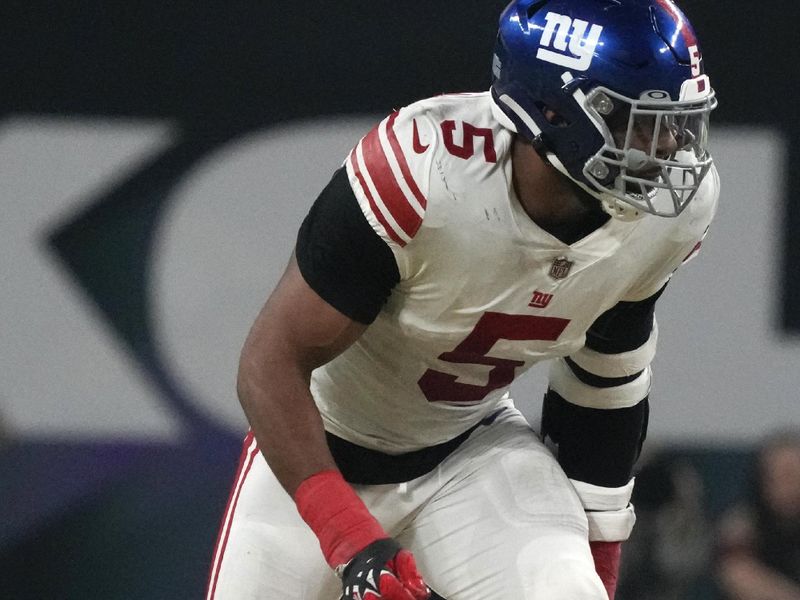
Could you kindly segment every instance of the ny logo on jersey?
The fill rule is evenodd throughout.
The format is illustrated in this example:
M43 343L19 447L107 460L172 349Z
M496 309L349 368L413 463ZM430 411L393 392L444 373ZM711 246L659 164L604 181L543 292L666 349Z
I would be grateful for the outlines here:
M541 48L537 51L537 58L559 65L580 71L584 71L589 68L603 27L592 23L589 33L585 35L589 23L580 19L572 19L567 16L552 12L548 12L545 16L546 23L540 41ZM549 46L555 50L545 49Z
M536 290L533 293L532 298L528 306L536 308L544 308L548 306L553 297L553 294L543 292Z

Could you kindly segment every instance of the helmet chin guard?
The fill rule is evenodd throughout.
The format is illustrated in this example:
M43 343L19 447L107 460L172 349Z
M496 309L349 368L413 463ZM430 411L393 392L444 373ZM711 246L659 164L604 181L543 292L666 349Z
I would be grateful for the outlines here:
M670 0L513 0L501 15L493 66L492 96L495 113L503 124L543 149L549 163L599 201L605 211L617 219L632 220L647 214L670 217L680 214L696 194L713 161L708 150L708 115L717 105L708 77L703 73L701 55L689 21Z

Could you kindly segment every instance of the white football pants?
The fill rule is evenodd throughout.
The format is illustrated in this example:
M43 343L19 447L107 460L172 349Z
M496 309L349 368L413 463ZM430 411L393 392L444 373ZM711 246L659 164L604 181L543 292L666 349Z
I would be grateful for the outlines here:
M509 405L492 424L479 426L459 448L430 473L404 484L353 486L386 531L414 554L424 580L446 600L607 600L606 592L595 571L588 543L587 523L581 503L557 462L519 412ZM315 536L299 516L294 504L269 469L251 434L245 439L245 449L222 526L212 564L207 600L338 600L342 586L324 560Z

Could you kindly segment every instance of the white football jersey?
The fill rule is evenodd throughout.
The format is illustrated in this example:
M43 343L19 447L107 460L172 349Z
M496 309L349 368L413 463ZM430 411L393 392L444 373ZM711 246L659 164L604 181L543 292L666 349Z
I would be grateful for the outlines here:
M537 226L522 208L512 185L511 147L514 135L493 117L489 92L442 96L417 102L387 117L359 142L345 161L349 182L368 222L393 251L401 277L374 323L352 347L313 373L311 388L328 431L351 442L388 453L406 452L450 440L490 414L515 378L539 361L571 355L583 347L586 332L598 316L621 301L642 300L658 291L684 259L693 253L706 232L716 208L720 180L713 168L690 205L677 218L646 217L630 222L613 219L576 243L567 245Z

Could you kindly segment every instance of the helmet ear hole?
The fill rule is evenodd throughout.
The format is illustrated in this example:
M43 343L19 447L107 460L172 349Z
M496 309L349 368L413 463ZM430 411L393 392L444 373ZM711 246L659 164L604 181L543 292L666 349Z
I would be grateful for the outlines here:
M536 107L544 117L549 124L555 127L567 127L570 125L570 121L562 115L549 107L542 102L534 102Z

